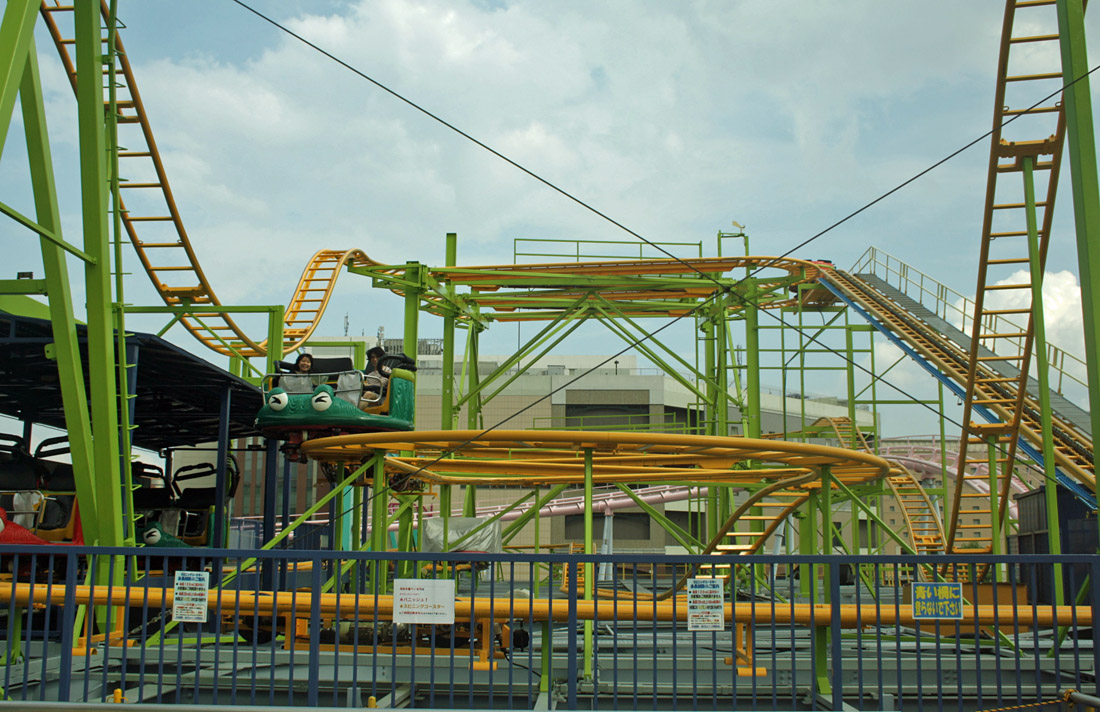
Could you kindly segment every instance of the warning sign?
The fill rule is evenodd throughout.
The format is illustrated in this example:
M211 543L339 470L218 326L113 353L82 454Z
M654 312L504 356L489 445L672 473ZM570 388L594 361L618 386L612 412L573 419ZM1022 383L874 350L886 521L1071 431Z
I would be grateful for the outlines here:
M687 615L689 631L721 631L725 629L724 598L723 581L719 579L693 578L688 580L687 593L687 599L688 611Z
M209 585L209 572L176 571L174 582L174 595L172 613L173 620L179 622L193 622L206 623L209 611L207 604Z
M914 619L960 619L964 616L962 609L963 605L962 584L947 582L913 582L912 587L912 603Z

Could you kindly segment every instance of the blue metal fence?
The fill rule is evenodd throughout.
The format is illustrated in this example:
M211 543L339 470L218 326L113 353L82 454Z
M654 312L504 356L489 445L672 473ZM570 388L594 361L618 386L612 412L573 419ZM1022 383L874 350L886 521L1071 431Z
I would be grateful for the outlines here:
M699 630L715 609L685 596L683 582L713 570L714 557L353 553L176 549L0 548L0 651L6 664L0 676L4 700L97 703L117 698L130 703L339 707L666 709L995 709L1057 701L1069 689L1097 695L1097 592L1087 584L1100 576L1098 556L985 556L1002 581L974 583L975 565L969 557L742 557L722 560L741 564L722 583L721 630ZM454 581L453 623L395 623L393 612L412 610L393 596L393 580ZM207 572L211 585L197 623L173 618L174 583L177 572ZM935 578L961 580L962 606L942 609L963 618L913 618L914 605ZM596 582L601 563L612 574Z

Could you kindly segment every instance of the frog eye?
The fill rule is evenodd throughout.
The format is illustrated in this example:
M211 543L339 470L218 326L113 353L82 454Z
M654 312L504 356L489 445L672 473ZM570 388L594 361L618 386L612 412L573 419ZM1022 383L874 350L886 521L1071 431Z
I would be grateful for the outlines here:
M289 401L288 396L284 390L280 389L273 389L268 396L267 403L271 410L278 412L284 410L288 404Z
M332 404L332 389L327 386L320 386L314 393L311 399L311 405L315 411L323 412L329 408Z

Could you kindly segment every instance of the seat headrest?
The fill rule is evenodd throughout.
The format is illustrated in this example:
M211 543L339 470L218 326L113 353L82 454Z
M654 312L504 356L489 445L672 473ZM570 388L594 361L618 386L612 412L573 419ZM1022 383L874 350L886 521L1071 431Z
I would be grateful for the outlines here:
M335 373L354 370L353 360L349 357L329 357L325 358L317 357L313 357L311 373Z

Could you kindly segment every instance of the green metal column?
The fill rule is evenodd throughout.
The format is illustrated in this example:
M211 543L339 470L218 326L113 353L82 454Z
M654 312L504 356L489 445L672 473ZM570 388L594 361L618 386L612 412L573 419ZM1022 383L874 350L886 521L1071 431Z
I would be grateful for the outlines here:
M1067 129L1066 149L1070 163L1081 291L1086 362L1090 398L1091 430L1095 437L1100 431L1100 319L1100 261L1100 192L1090 87L1087 74L1090 70L1087 56L1084 26L1084 10L1082 0L1057 0L1057 4L1064 82L1075 82L1062 93Z
M998 482L999 478L997 436L993 435L986 437L987 448L988 478L990 491L989 496L991 548L991 554L996 555L1003 553L1001 542L1001 523L998 516L999 500ZM994 567L994 581L999 580L998 575L1000 567Z
M728 376L729 360L728 337L728 313L729 301L727 296L723 295L716 300L718 308L716 312L714 333L715 359L715 370L711 372L716 383L715 406L715 434L724 437L729 436L729 404L728 393L729 389Z
M479 373L478 364L479 360L478 339L479 331L476 325L471 322L468 332L469 345L467 351L469 360L468 367L468 392L472 394L479 388ZM473 430L477 429L480 412L480 396L468 398L466 405L467 411L467 428ZM476 489L469 485L465 487L463 509L463 516L471 517L476 515Z
M832 524L832 481L831 470L827 465L821 468L821 493L819 501L823 539L820 548L821 552L830 555L834 554ZM825 625L817 625L814 629L815 661L816 665L815 675L822 693L831 692L831 681L828 674L829 662L830 627ZM822 600L827 605L831 603L831 567L825 567L821 584ZM813 582L818 580L816 569L813 574Z
M85 540L92 545L99 539L97 523L99 519L93 476L92 432L65 252L57 242L42 236L40 242L49 304L53 342L45 351L56 362L78 498L80 504ZM0 140L5 138L17 87L19 91L36 213L39 226L60 240L61 228L45 115L33 39L29 34L22 40L21 33L31 33L39 4L28 0L22 5L17 2L8 2L0 30L0 64L19 66L17 77L9 87L6 83L1 89ZM12 78L5 72L4 82Z
M1050 395L1047 346L1045 335L1045 316L1042 291L1044 277L1039 246L1034 183L1034 157L1024 156L1023 161L1025 209L1028 237L1028 249L1031 278L1033 349L1037 370L1043 449L1043 464L1045 484L1044 492L1048 527L1049 553L1053 555L1061 554L1060 525L1059 521L1056 473L1052 427L1053 423ZM1061 565L1053 567L1055 604L1060 605L1064 604Z
M381 552L386 550L388 507L388 491L384 467L384 456L376 453L371 464L373 471L373 478L371 494L372 511L371 524L371 550L375 552ZM383 593L387 590L384 578L384 572L386 568L383 562L375 561L372 568L372 592Z
M754 300L756 296L756 287L755 280L746 280L744 308L744 314L746 337L746 387L747 429L745 436L751 438L760 438L761 432L760 352L758 314L758 308Z
M449 430L454 428L454 394L455 314L449 310L443 317L443 331L441 429ZM446 233L446 266L455 266L457 259L457 235L453 233ZM445 288L448 295L454 299L454 286L448 283Z
M721 318L717 309L713 313L707 316L703 322L704 364L704 373L706 378L705 391L706 396L705 409L705 433L715 436L718 432L718 405L721 395L718 390L715 377L716 369L716 354L717 350L716 321ZM711 485L706 488L707 508L706 516L709 540L717 536L720 524L723 520L719 502L720 486Z
M77 92L84 251L95 259L95 263L85 263L88 369L90 376L90 393L97 525L100 545L121 546L124 542L123 513L121 504L118 432L119 393L116 384L112 310L109 214L109 191L105 137L103 82L103 55L100 6L90 2L77 2L74 7L75 56L78 81Z
M34 27L37 19L40 3L29 0L10 0L6 4L0 28L0 154L6 138L21 82L26 78L28 55L34 56ZM38 157L30 156L30 163L33 168ZM36 83L31 99L40 91ZM24 95L23 102L27 101L28 97ZM36 67L33 74L37 77Z
M418 355L418 331L420 298L423 291L422 266L416 262L411 261L406 263L405 278L407 282L405 289L405 301L403 343L404 352L415 361Z
M851 423L851 442L847 445L853 449L862 449L862 443L858 443L856 431L858 426L857 421L855 380L855 354L853 330L851 325L846 325L845 330L846 361L847 399L848 416Z
M816 491L811 491L807 501L800 512L796 513L799 519L798 536L798 554L810 556L820 553L817 546L817 516L820 509L820 494ZM812 588L816 575L816 569L813 565L801 564L802 569L800 577L800 595L808 599L816 589Z
M455 313L447 311L443 319L442 389L441 394L441 430L450 430L455 428L454 395L455 322ZM452 486L448 484L440 485L440 508L443 519L445 543L447 539L446 532L449 526L449 520L451 512ZM446 233L446 266L455 266L457 259L457 233ZM447 293L453 300L455 293L453 285L449 283L445 287Z
M265 373L276 373L275 362L281 360L283 356L285 307L279 305L271 308L268 318L267 352L266 357ZM242 373L246 371L242 362Z

